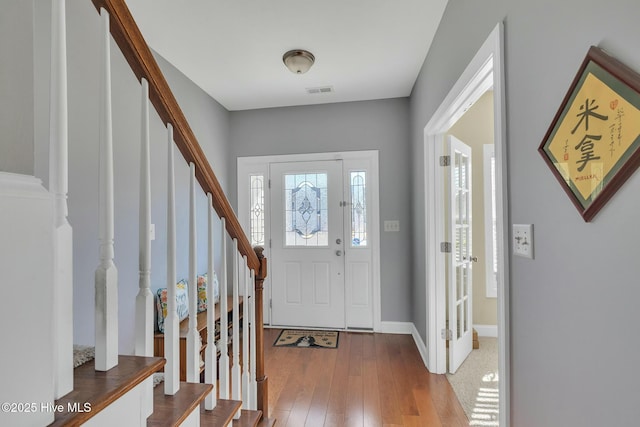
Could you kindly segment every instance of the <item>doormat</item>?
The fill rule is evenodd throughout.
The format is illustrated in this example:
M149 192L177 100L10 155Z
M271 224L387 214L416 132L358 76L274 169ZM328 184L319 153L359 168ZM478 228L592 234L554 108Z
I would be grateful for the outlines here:
M282 330L273 345L277 347L291 347L308 348L312 347L317 348L337 348L338 346L339 332L335 331L294 330Z

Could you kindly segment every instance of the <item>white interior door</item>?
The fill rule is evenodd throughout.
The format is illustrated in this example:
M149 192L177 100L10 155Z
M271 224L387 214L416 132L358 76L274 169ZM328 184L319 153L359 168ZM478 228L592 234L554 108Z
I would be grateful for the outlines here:
M342 159L328 161L270 163L271 190L272 318L272 325L332 328L345 328L344 284L344 267L343 172Z
M449 224L447 228L449 235L448 241L452 243L452 248L449 265L448 298L448 323L451 334L449 346L449 372L454 373L469 355L472 349L472 256L471 252L472 232L472 217L471 148L453 136L448 136L448 151L450 156L449 181Z

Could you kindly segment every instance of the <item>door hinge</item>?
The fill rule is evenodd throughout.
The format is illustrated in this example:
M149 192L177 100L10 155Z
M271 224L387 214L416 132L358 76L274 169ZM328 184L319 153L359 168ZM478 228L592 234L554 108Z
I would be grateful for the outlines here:
M442 329L441 331L441 335L442 339L449 340L453 339L452 338L452 331L449 329Z
M449 155L443 155L445 156L440 156L439 161L440 166L444 167L449 166L450 166L451 162L451 156Z
M269 299L269 308L272 308L272 299Z
M272 246L272 240L270 237L269 242L269 248L273 247Z
M268 179L268 187L270 190L271 186L271 179Z
M440 247L440 251L443 253L451 253L452 251L452 246L451 242L441 242Z

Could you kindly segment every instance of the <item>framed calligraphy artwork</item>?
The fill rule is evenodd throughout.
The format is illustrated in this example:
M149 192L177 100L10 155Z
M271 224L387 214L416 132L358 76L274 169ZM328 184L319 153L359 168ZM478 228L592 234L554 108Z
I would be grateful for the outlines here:
M538 150L586 222L590 221L637 168L640 164L640 75L632 70L597 47L591 47L587 54Z

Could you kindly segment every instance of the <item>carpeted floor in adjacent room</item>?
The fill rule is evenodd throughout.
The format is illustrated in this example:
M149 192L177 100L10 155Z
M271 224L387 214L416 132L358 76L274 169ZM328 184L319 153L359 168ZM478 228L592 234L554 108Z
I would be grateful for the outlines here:
M467 359L461 366L455 374L446 374L448 379L468 417L470 426L498 426L498 410L499 406L498 383L498 359L497 338L479 337L480 348L473 350Z

